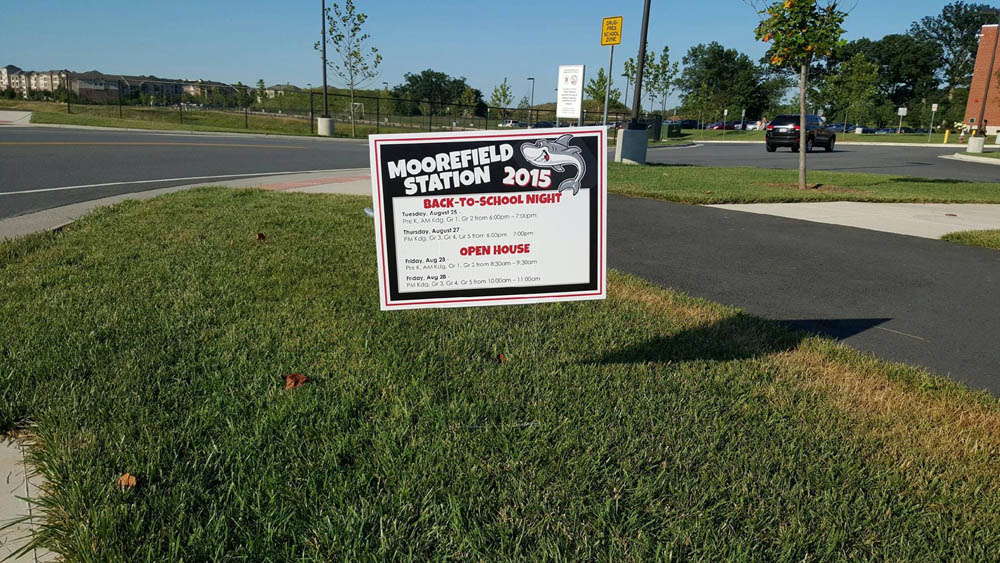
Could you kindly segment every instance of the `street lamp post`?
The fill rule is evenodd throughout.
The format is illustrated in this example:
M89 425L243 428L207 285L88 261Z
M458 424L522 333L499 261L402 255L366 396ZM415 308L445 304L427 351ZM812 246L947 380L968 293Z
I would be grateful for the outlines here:
M324 109L323 118L329 118L328 101L327 67L326 36L326 13L325 0L321 0L322 11L321 24L321 35L323 75L323 97Z
M639 116L641 105L641 89L646 59L646 48L648 31L650 4L650 0L645 0L644 7L642 25L637 63L637 67L633 97L633 112L632 119L629 125L630 129L639 129Z
M528 122L532 122L531 113L532 108L533 110L533 100L535 81L535 77L529 77L527 78L531 83L531 92L529 106Z

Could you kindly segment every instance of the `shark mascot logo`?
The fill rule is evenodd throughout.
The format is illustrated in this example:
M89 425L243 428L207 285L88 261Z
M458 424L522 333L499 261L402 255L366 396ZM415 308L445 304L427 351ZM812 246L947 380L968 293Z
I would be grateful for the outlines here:
M562 181L557 188L559 192L569 189L573 190L574 197L581 189L581 183L586 171L586 167L580 147L569 145L574 136L568 134L564 134L555 139L541 139L531 143L523 143L520 147L521 154L528 162L537 167L549 168L562 173L567 165L576 167L577 171L574 177Z

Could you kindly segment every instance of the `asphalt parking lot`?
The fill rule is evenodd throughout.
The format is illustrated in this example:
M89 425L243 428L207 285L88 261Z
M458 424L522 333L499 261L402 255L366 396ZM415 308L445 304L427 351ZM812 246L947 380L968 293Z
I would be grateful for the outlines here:
M816 170L889 174L936 179L952 179L972 181L1000 181L1000 166L965 162L940 158L941 155L951 155L964 149L960 146L943 146L913 147L887 146L869 143L853 145L837 144L834 152L828 153L820 149L808 155L809 168ZM798 154L786 149L780 149L774 153L767 153L763 143L697 143L693 146L649 148L648 159L652 162L681 165L706 166L745 166L794 169L798 167Z

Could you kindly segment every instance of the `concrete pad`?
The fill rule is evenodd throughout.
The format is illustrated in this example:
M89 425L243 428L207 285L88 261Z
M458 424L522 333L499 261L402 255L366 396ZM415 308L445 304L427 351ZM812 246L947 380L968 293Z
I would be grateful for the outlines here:
M740 204L709 205L714 208L776 216L927 238L939 238L948 233L959 231L993 229L1000 229L1000 204L926 204L847 202L817 202L813 203Z
M36 498L39 493L37 486L38 477L26 469L20 444L3 439L0 443L0 527L15 519L32 515L32 508L26 498ZM42 561L56 561L55 555L45 550L33 550L12 559L6 559L25 545L30 538L31 533L31 522L23 522L4 530L0 530L0 561L19 563L36 563Z
M22 111L2 110L0 113L0 125L25 125L30 124L31 112Z

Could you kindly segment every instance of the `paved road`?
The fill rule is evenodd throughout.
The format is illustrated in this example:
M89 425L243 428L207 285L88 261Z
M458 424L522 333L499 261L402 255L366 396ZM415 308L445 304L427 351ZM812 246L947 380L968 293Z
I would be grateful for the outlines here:
M953 179L973 181L1000 181L1000 166L964 162L937 158L941 155L959 152L958 147L896 147L882 146L838 145L833 154L820 151L808 154L810 169L850 172L865 172L942 179ZM782 148L774 153L766 153L763 143L725 143L685 147L665 147L650 149L648 159L654 162L703 166L752 166L756 167L798 169L798 154Z
M612 196L609 207L609 255L612 266L680 290L742 308L768 318L794 321L798 325L843 339L852 346L891 359L924 366L968 384L1000 394L1000 299L995 298L1000 280L1000 253L931 240L740 212ZM114 194L192 183L188 180L147 182L155 179L368 166L366 144L303 139L189 135L32 128L0 128L0 218ZM1000 167L950 162L935 157L949 148L847 147L832 154L818 153L811 158L815 168L889 173L972 180L1000 180ZM652 149L651 160L684 164L795 167L795 156L787 151L767 155L759 145L708 145L689 149ZM67 190L6 194L62 186L135 181L139 183Z
M195 177L362 167L368 167L368 148L364 142L356 141L238 135L191 135L170 133L114 131L29 127L0 127L0 218L8 217L108 196L192 183L199 180L182 179ZM137 182L133 183L38 192L34 190L122 182Z

